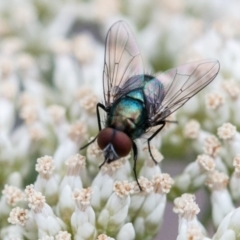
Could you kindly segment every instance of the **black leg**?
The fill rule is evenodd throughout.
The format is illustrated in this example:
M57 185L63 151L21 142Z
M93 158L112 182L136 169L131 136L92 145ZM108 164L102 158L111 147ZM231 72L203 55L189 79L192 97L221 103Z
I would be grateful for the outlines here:
M165 120L163 120L167 123L173 123L178 124L178 121Z
M101 164L100 166L99 164L99 169L101 169L101 167L107 162L106 158Z
M95 138L85 145L80 148L80 150L84 149L85 148L91 144L95 141L98 135L95 137Z
M133 157L134 163L133 170L136 181L140 190L141 192L142 190L142 189L139 183L137 176L136 168L137 158L138 152L136 144L133 140L132 142L133 150Z
M97 116L98 122L99 131L101 131L102 127L101 129L101 118L100 120L99 106L101 108L106 112L107 112L106 108L103 104L99 103L96 105Z
M151 151L150 145L150 141L163 129L166 123L167 122L163 121L160 122L156 125L161 125L159 124L163 125L157 130L156 129L156 133L155 131L151 137L147 139L148 143L148 149L151 157L155 164L157 164L157 162L154 158Z
M97 116L99 131L101 131L101 121L100 123L101 119L100 118L99 107L103 109L103 110L107 112L107 111L104 105L100 103L99 102L96 106ZM91 144L96 140L97 136L94 138L94 139L79 149L81 150L85 148Z

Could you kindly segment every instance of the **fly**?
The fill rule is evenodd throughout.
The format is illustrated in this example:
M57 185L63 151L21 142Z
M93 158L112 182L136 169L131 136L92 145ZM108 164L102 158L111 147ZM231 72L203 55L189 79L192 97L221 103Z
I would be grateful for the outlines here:
M133 35L127 24L121 20L112 25L107 34L105 42L105 51L103 75L103 84L104 104L98 103L96 107L99 132L95 138L81 149L85 148L96 140L99 146L103 151L104 161L99 167L106 163L110 163L128 155L132 148L134 162L133 169L134 175L140 190L142 190L137 178L136 167L138 151L135 140L139 138L150 129L157 126L160 127L147 139L148 149L152 160L157 164L151 152L150 143L153 138L163 129L166 123L166 118L186 103L191 98L209 84L217 75L221 66L217 60L211 59L189 63L169 70L156 76L152 76L144 73L141 55ZM102 130L99 108L103 109L107 115L104 128Z

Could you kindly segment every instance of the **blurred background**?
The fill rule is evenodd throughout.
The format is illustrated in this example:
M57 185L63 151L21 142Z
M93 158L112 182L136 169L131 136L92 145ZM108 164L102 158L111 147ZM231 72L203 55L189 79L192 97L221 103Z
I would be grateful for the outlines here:
M36 174L33 170L35 162L31 161L42 155L53 154L57 145L56 137L50 131L40 124L35 124L36 119L47 120L42 109L55 104L62 106L66 109L66 117L70 123L79 118L88 122L86 139L91 136L95 136L97 132L97 124L95 116L95 103L103 101L102 86L102 77L104 54L104 43L107 31L112 24L120 19L127 22L132 30L140 48L142 55L146 72L151 74L160 72L185 63L197 60L212 58L219 60L221 65L220 73L214 82L197 96L187 103L174 117L179 123L166 127L158 140L160 149L164 157L161 170L168 173L173 177L180 174L188 163L195 160L198 153L202 152L201 146L195 146L184 134L184 130L188 121L195 118L204 130L215 135L219 126L227 121L233 122L236 126L240 125L239 115L235 107L240 105L231 102L231 95L223 86L223 82L234 82L235 86L239 88L240 73L239 69L240 63L240 16L239 12L240 4L239 0L204 0L200 1L190 0L155 0L151 1L135 0L130 1L122 0L50 0L2 0L0 4L0 89L1 99L7 99L11 101L11 107L5 100L1 102L1 112L6 111L10 112L0 118L0 129L1 164L5 167L0 169L0 190L8 181L14 169L22 172L22 182L24 186L34 181ZM176 239L178 228L178 216L172 213L173 206L171 200L165 211L165 216L161 230L156 239ZM197 201L201 210L199 217L206 227L213 233L209 216L211 210L207 190L203 188L197 192ZM15 133L13 140L16 152L6 151L4 130L8 134ZM27 124L29 137L28 143L24 136L24 132L14 131L19 127ZM205 96L210 93L219 94L213 101ZM25 106L27 102L36 102L34 109ZM14 160L24 158L25 164ZM225 103L224 110L219 108Z

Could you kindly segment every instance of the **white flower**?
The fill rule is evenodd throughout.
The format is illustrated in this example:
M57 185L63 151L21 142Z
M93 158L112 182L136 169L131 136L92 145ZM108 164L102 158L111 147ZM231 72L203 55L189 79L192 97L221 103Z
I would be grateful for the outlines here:
M129 196L133 191L133 186L132 184L127 182L127 181L122 182L116 181L113 189L114 191L108 200L105 206L100 213L100 214L97 221L99 226L104 231L106 231L111 234L116 234L124 223L127 218L127 215L130 203L130 196Z
M215 110L220 107L220 106L224 104L224 100L223 96L219 93L212 93L208 95L206 99L206 104L207 108Z
M0 186L3 190L0 202L0 240L42 239L75 240L113 240L154 239L164 218L163 214L167 201L173 201L175 197L188 192L194 193L203 188L205 180L210 190L205 193L212 199L207 207L212 209L212 215L206 220L220 226L212 240L237 239L239 234L239 214L233 203L238 203L240 198L239 176L240 116L240 84L240 62L239 1L231 1L226 4L220 4L216 1L187 1L181 0L139 1L96 0L92 1L1 1L0 13ZM154 99L144 93L144 97L155 103L152 108L141 102L143 109L140 119L146 120L153 117L148 110L159 117L156 126L130 124L135 133L133 139L137 146L137 169L138 182L128 182L136 179L132 170L134 162L130 155L99 167L105 161L96 141L78 154L81 147L90 139L97 138L99 121L102 128L113 127L108 118L115 122L114 102L109 102L106 112L100 109L100 121L96 115L96 106L98 102L105 105L104 96L121 92L127 98L126 90L134 86L123 87L123 79L141 74L154 76L162 83L167 80L163 87L164 93L154 92ZM206 231L196 216L200 209L192 195L183 195L175 201L175 210L179 216L178 240L208 240ZM215 80L211 82L209 73L199 65L190 76L180 75L177 66L193 60L215 58L220 61L221 68ZM118 19L126 21L134 32L125 35L125 41L119 41L123 29L108 29ZM166 121L166 127L151 140L151 155L148 150L148 140L160 126L161 121ZM201 84L203 79L208 86L201 93L193 92L191 86ZM197 94L180 109L182 101L175 101L179 95L185 94L184 101ZM173 181L169 175L160 172L169 168L178 174ZM178 88L176 94L171 96L168 86ZM126 118L133 120L138 116L127 112ZM204 78L198 79L198 71L201 67ZM22 190L25 184L30 182L35 184L26 187L25 194ZM109 41L104 45L104 38L108 30ZM162 75L153 72L173 69ZM144 134L137 140L138 130L143 130ZM113 49L116 45L124 47L125 53L119 48ZM161 111L171 115L161 118ZM145 64L142 68L141 55ZM187 90L185 80L190 84ZM106 45L112 50L107 52ZM137 71L129 72L133 67ZM120 100L116 94L114 100ZM196 162L191 156L197 156ZM179 169L174 160L178 160ZM152 156L158 163L154 163ZM34 170L35 158L37 162Z
M90 207L90 202L92 194L92 189L90 188L86 188L88 189L83 189L81 190L77 189L73 192L72 196L76 204L76 208L74 212L71 217L71 225L73 229L76 239L82 239L86 240L96 238L96 234L95 219L95 213L91 206Z
M63 178L58 190L59 192L59 198L57 206L57 210L59 214L65 221L70 222L70 218L75 208L75 205L73 200L71 196L73 191L77 188L80 189L82 188L82 181L79 175L81 169L85 167L85 159L87 159L79 154L70 157L65 163L67 167L67 172L65 177Z
M210 188L211 192L212 215L213 221L215 226L218 226L222 220L230 211L234 209L234 206L230 195L226 187L228 183L228 177L226 174L215 171L209 175L207 180L206 183L209 188Z
M209 135L211 136L207 136L205 139L204 145L203 149L205 153L213 157L215 157L218 153L221 148L221 145L218 139L213 135Z
M174 205L173 211L179 215L179 220L178 235L177 240L190 239L204 239L205 234L205 230L202 226L198 220L196 216L198 214L200 210L198 206L195 202L195 196L191 194L183 194L182 196L175 199L174 202L175 207Z
M161 168L160 170L159 164L156 164L153 160L151 156L147 147L146 146L143 150L145 154L144 155L146 156L145 159L143 167L142 167L140 172L139 175L142 176L147 177L145 178L150 178L154 175L161 173ZM151 152L153 156L155 161L157 161L157 163L160 163L163 159L163 157L161 153L154 147L151 147Z
M200 125L198 121L194 120L190 120L186 125L184 128L184 136L191 139L196 139L199 135L200 129Z
M226 239L233 240L237 239L237 235L239 231L239 226L238 221L237 219L239 218L240 210L238 207L227 214L221 222L217 230L215 235L213 236L213 240L222 240Z
M36 171L40 173L39 174L35 183L34 184L36 190L41 192L45 195L48 200L48 202L52 204L56 203L57 199L59 183L59 177L55 174L53 174L53 169L54 171L55 167L52 157L48 156L47 156L42 157L37 159L37 163L35 167Z
M152 179L151 183L146 179L142 177L139 179L139 183L142 188L143 192L136 191L136 188L138 188L137 184L135 184L135 194L133 195L130 207L130 213L133 220L134 218L134 225L136 229L142 229L136 232L137 238L143 238L145 234L150 236L149 237L153 234L156 234L159 228L162 221L165 207L166 203L166 193L168 193L173 183L173 181L168 174L156 174ZM137 215L135 216L133 215L133 211Z
M127 240L131 240L135 239L135 231L133 226L132 223L127 223L123 225L120 230L118 234L117 235L116 240L126 239Z
M225 140L234 138L234 136L236 133L236 127L234 126L230 123L225 123L220 127L218 129L218 134L219 138L223 139Z
M183 173L175 178L175 184L176 188L182 192L189 190L196 189L197 189L204 185L204 183L209 173L210 175L212 171L213 171L215 167L215 163L213 158L205 154L201 154L203 155L198 155L196 161L191 163L184 169Z
M230 179L230 184L229 182L231 193L232 196L235 201L239 199L240 199L240 187L239 183L240 175L240 154L236 155L233 161L233 165L235 168L235 170L232 175Z
M26 187L25 192L27 196L28 204L31 209L31 212L34 219L38 228L38 235L39 237L43 237L49 235L53 235L57 234L60 230L65 228L65 225L62 220L55 215L51 207L45 202L45 198L41 193L34 190L33 185L30 185Z
M60 231L55 237L56 240L71 240L71 234L66 231Z
M23 193L19 188L12 186L5 185L4 190L2 190L2 193L5 197L7 204L14 206L19 202L24 200L24 195Z

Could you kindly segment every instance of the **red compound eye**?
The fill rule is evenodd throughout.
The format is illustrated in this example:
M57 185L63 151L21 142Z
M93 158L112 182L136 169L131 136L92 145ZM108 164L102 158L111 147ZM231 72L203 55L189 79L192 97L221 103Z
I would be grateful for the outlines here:
M112 128L106 128L104 129L99 132L97 140L99 148L103 150L109 143L111 143L113 136L113 134L114 132Z
M132 143L130 139L124 132L118 131L114 129L110 128L106 128L99 132L97 141L99 146L102 150L110 143L113 145L115 151L119 157L123 157L128 155L131 150L132 146Z

